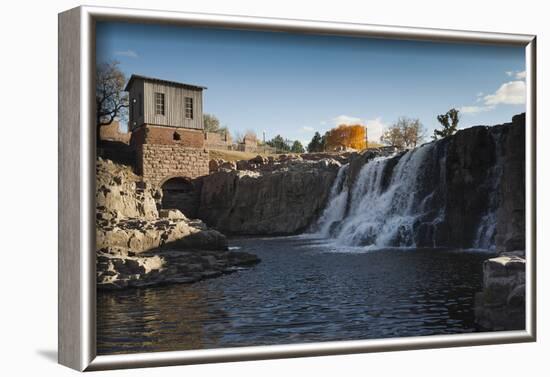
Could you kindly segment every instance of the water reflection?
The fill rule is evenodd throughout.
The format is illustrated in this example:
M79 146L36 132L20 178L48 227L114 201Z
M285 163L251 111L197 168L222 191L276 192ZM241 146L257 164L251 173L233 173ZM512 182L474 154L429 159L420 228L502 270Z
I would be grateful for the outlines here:
M475 252L434 250L382 250L364 253L332 253L332 247L314 239L284 238L280 239L246 239L233 241L233 245L261 256L263 262L251 269L190 285L180 285L115 292L99 292L98 297L98 353L103 354L180 350L237 346L314 342L319 341L396 337L471 332L476 331L473 320L473 294L481 289L481 262L489 256Z
M219 337L218 332L214 331L205 332L206 324L214 319L223 317L223 313L209 312L205 298L201 297L204 287L199 288L193 285L160 287L153 289L133 289L121 292L114 292L98 295L98 335L98 347L104 354L152 351L166 351L204 348L205 344L217 343Z

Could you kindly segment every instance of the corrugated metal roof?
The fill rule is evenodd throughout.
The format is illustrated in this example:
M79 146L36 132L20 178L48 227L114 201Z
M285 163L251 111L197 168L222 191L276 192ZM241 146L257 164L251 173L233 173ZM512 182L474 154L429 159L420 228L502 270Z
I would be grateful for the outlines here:
M206 87L184 83L172 81L156 78L144 76L140 75L132 74L125 88L125 91L129 91L129 88L132 84L134 80L141 80L145 81L156 82L168 85L183 87L189 89L202 90L207 89Z

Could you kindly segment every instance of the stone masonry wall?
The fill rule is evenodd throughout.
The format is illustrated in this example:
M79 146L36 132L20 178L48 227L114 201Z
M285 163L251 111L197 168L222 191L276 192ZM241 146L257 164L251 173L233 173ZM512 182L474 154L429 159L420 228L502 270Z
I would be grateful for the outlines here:
M204 132L205 143L205 147L209 149L220 149L224 150L230 148L232 144L231 138L229 134L223 134L212 132Z
M195 148L187 148L177 145L146 144L137 147L138 163L138 170L145 180L155 184L162 184L166 179L174 177L182 177L195 178L209 174L208 157L208 152L203 149Z
M132 139L131 144L137 146L143 144L177 145L182 147L191 148L204 148L204 133L200 130L196 130L181 128L154 126L152 125L145 125L140 127L132 132Z
M147 124L140 127L132 132L131 144L136 154L136 161L137 173L143 176L144 180L154 184L161 184L169 178L178 177L196 178L209 173L208 161L209 163L208 153L205 149L204 134L201 130L156 126Z

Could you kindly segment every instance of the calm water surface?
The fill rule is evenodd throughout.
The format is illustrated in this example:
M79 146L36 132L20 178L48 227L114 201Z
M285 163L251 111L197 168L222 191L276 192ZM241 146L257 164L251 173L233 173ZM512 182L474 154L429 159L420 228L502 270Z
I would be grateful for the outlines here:
M491 255L484 252L423 249L365 251L358 248L343 249L329 245L326 241L296 237L289 238L237 239L230 242L231 246L257 254L263 261L255 267L232 274L192 284L98 293L97 345L99 354L163 351L257 345L281 344L473 332L477 331L473 319L473 295L481 289L482 261Z

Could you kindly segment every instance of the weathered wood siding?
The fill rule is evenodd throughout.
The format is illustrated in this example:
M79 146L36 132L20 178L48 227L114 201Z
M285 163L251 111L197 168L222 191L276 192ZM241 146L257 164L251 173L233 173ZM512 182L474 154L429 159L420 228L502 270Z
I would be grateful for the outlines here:
M167 85L154 82L149 82L145 81L143 84L144 98L144 120L142 123L157 125L198 129L203 129L202 91ZM155 93L163 93L165 97L165 114L161 115L155 114ZM189 97L193 98L193 119L185 119L184 97Z
M144 103L145 99L144 92L144 82L141 80L136 80L131 87L129 93L129 99L130 103L129 112L129 129L132 130L140 126L144 123ZM135 98L136 102L133 106L132 104Z

